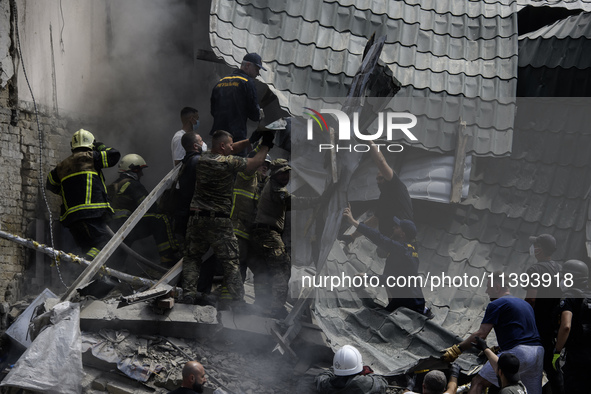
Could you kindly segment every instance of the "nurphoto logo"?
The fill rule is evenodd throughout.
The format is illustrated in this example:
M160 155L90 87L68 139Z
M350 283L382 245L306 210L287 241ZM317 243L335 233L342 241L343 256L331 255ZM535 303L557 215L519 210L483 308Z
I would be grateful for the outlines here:
M381 112L377 113L378 123L377 131L372 134L365 134L360 132L359 127L359 113L353 113L353 122L344 111L332 109L322 109L319 111L306 107L305 109L311 112L303 112L310 117L307 122L307 140L313 140L315 124L317 125L321 133L330 131L325 119L321 114L330 114L334 116L338 122L338 132L336 136L335 143L319 143L319 153L323 150L330 150L356 152L366 152L370 150L370 145L362 143L353 144L349 143L352 139L351 128L353 129L354 137L355 141L373 141L382 138L384 134L387 141L393 141L395 134L403 133L406 137L412 141L417 141L417 137L409 130L417 124L417 119L415 115L409 113L397 112ZM402 152L403 146L397 143L376 143L377 149L384 148L390 152ZM401 120L408 120L410 121L400 123Z

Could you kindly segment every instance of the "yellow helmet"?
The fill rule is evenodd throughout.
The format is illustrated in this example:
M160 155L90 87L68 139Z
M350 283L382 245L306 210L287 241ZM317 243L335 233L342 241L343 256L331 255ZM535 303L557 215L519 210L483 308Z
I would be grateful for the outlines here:
M71 148L72 150L83 147L92 149L95 139L94 135L90 132L81 128L80 130L76 131L72 137L71 144Z
M123 172L132 171L136 172L141 169L148 167L144 159L140 155L136 154L128 154L121 159L119 163L119 172Z

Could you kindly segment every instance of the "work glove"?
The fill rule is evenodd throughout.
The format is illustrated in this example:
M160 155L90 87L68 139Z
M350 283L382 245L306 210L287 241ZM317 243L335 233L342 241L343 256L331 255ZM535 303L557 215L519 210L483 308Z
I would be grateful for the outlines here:
M445 361L448 362L452 362L456 360L462 352L458 345L454 345L441 351L443 354L441 358Z
M93 145L94 149L94 150L99 151L103 151L107 148L106 147L104 143L95 141Z
M359 374L362 375L368 375L374 373L374 371L369 366L365 365L362 370Z
M273 141L275 136L273 132L269 131L264 131L261 133L262 137L261 145L263 145L269 147L269 150L273 148L274 144Z
M450 377L455 377L456 379L459 377L460 369L460 365L454 362L450 366Z
M250 141L251 145L255 145L255 144L261 137L261 132L257 130L255 130L249 138L249 143Z
M259 121L263 120L265 116L264 112L262 108L260 108L259 111Z
M471 344L479 350L483 352L488 348L486 341L479 337L475 337L475 342L471 342L473 343Z
M560 367L561 353L562 352L558 352L555 348L554 351L552 362L552 365L555 371L558 371Z

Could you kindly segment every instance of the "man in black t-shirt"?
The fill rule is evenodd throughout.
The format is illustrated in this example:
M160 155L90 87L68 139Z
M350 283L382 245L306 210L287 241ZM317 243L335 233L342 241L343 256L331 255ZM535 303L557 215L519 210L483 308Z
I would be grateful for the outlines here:
M533 306L537 326L544 349L544 368L552 389L553 394L562 394L562 381L561 377L552 366L552 357L554 345L555 331L558 326L558 306L562 293L554 276L561 271L561 265L550 258L557 248L555 238L549 234L529 237L531 245L529 254L537 260L526 272L529 277L529 285L525 288L527 292L524 299ZM551 279L551 286L545 287L547 279Z

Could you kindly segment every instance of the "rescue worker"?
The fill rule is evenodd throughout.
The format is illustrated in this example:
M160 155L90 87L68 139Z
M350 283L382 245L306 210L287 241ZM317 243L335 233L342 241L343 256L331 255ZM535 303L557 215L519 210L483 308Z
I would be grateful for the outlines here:
M211 99L211 113L213 120L211 135L218 130L224 130L230 133L235 141L239 141L247 138L247 119L254 121L260 121L264 116L263 111L259 106L256 87L253 80L258 76L261 69L266 71L262 64L261 57L255 53L245 55L239 69L221 79L212 90ZM246 150L239 151L235 150L233 155L246 156Z
M110 238L106 223L109 217L113 212L108 200L102 169L115 166L119 160L121 154L115 149L106 147L102 142L96 142L92 133L81 128L73 134L71 142L72 155L61 162L48 174L46 185L48 190L62 197L60 221L71 233L77 245L85 251L85 259L93 260Z
M361 222L354 219L350 208L346 208L343 213L343 217L352 225L356 227L358 232L366 237L377 246L388 253L385 266L380 281L386 288L389 300L389 304L384 308L390 313L402 306L432 318L433 314L430 309L425 307L425 301L421 287L416 284L402 288L394 286L386 286L387 277L413 277L418 275L419 260L416 250L412 243L416 239L417 231L414 222L393 217L392 223L391 236L387 236Z
M510 353L504 353L498 356L490 349L482 338L476 336L473 346L484 353L497 376L499 388L501 387L499 394L527 394L527 391L523 383L521 382L519 373L520 365L519 359L514 355Z
M369 366L364 366L361 354L356 348L350 345L345 345L335 353L333 360L333 371L327 371L320 374L315 378L316 390L320 393L330 394L345 393L353 393L376 394L385 393L388 385L387 381L381 376L375 375Z
M232 300L229 306L239 307L243 303L244 289L240 275L238 257L238 243L234 233L230 216L232 204L232 192L236 174L240 172L251 174L262 164L269 150L273 145L273 133L263 132L260 151L252 158L244 158L231 155L234 150L239 151L249 148L251 143L248 139L234 143L231 134L220 129L213 134L211 151L204 152L197 163L195 189L191 205L191 214L187 229L186 245L184 254L183 269L184 303L193 303L198 299L197 284L200 274L203 256L211 246L218 261L224 271L224 281Z
M250 230L255 218L258 201L263 188L268 178L267 174L271 160L268 154L262 165L256 170L254 174L247 174L243 172L238 173L235 182L233 192L233 203L231 216L234 232L237 238L239 247L239 254L240 270L243 282L246 278L248 254L249 254ZM254 157L258 148L249 153L248 157Z
M589 392L588 374L591 363L591 290L588 285L588 265L578 260L568 260L563 265L563 287L565 291L559 305L560 317L560 325L558 331L555 348L553 354L553 363L556 369L559 369L560 353L565 351L565 360L562 368L564 385L564 392L570 394L580 394Z
M550 234L529 237L530 244L530 255L536 259L536 263L532 264L526 271L529 279L525 300L533 307L537 327L544 349L544 369L551 386L553 394L563 394L561 375L553 367L552 362L555 334L558 324L558 306L562 293L558 284L554 283L550 286L543 286L542 277L554 278L561 270L561 265L552 260L552 255L556 250L556 239Z
M139 154L128 154L123 157L119 164L119 178L108 187L108 194L115 212L110 223L115 231L121 227L149 194L147 190L140 180L143 175L143 169L148 167L144 159ZM154 236L161 263L168 268L178 262L178 245L174 237L169 219L166 215L157 213L154 204L137 224L125 239L126 244L131 245L136 241L150 236Z
M491 300L487 307L479 329L461 342L443 350L443 361L453 362L462 352L472 347L476 337L485 339L493 328L500 348L501 352L514 354L519 360L521 365L521 378L529 394L541 394L542 390L543 362L543 350L537 329L533 310L527 302L510 294L510 287L506 275L501 272L495 272L489 278L486 291ZM497 385L498 381L491 362L487 362L481 370L472 379L469 394L480 394L492 384Z
M268 316L276 318L283 318L288 314L284 306L287 299L289 280L291 276L291 262L281 235L284 231L286 211L290 211L297 204L297 209L304 209L312 207L320 201L320 197L296 197L287 191L286 186L289 182L291 168L286 159L276 159L271 162L271 171L269 180L264 187L260 197L254 222L251 232L251 244L253 256L249 263L254 276L255 304L260 307Z
M203 387L207 380L204 368L202 364L196 361L188 361L184 366L182 372L182 382L181 387L169 392L168 394L181 394L204 393L204 387Z
M422 384L422 394L456 394L458 385L458 379L460 368L458 364L452 362L449 382L448 382L444 373L438 370L431 370L424 376ZM413 378L407 386L407 390L402 393L408 394L418 394L411 390L413 390L415 383L416 376L413 372Z

